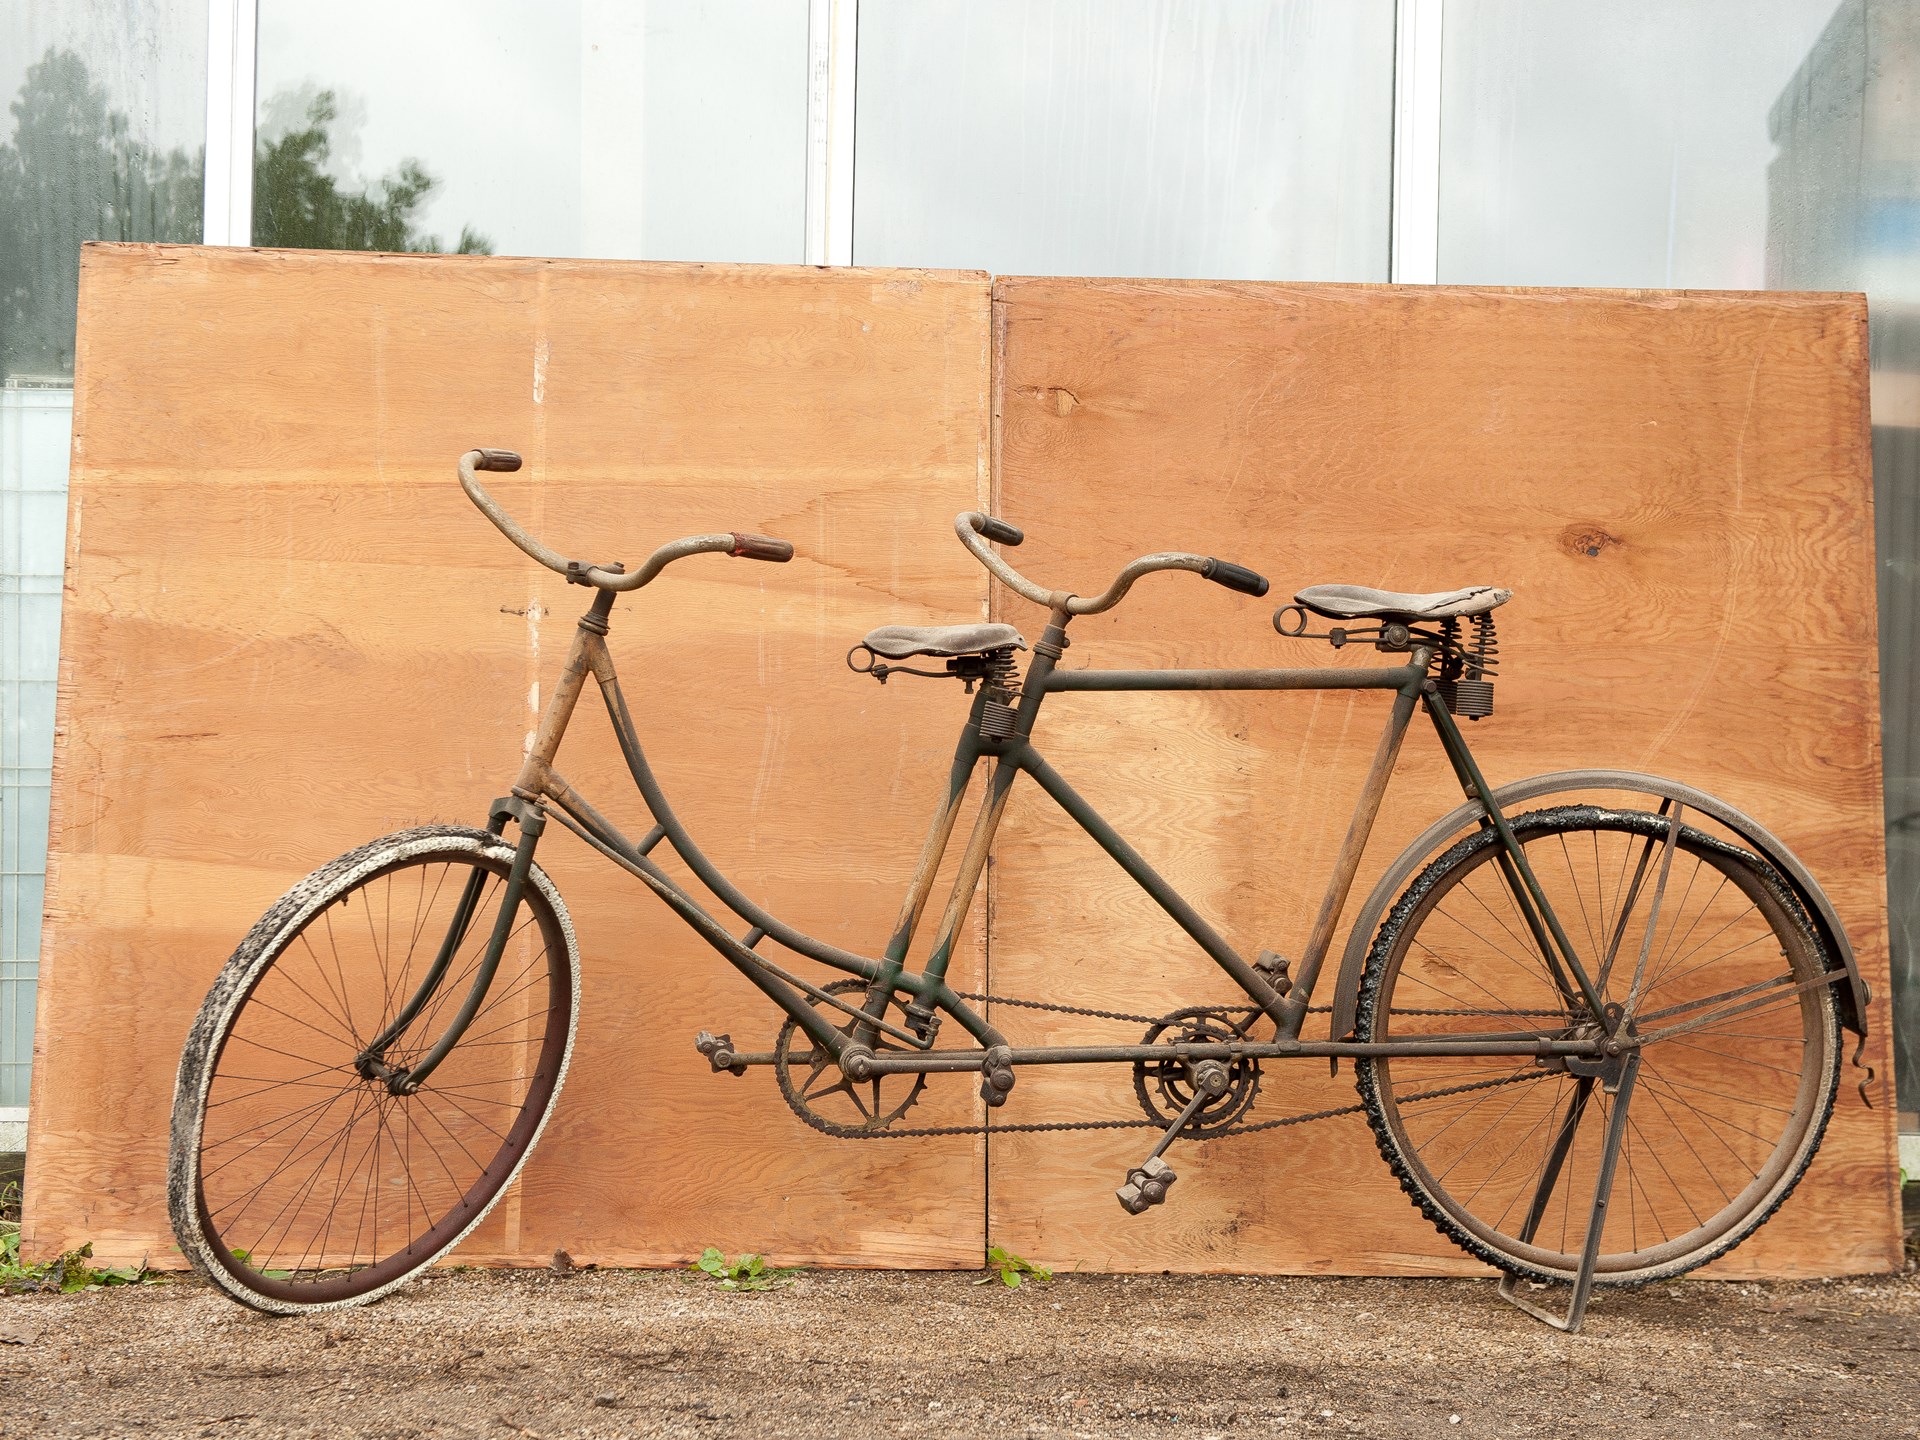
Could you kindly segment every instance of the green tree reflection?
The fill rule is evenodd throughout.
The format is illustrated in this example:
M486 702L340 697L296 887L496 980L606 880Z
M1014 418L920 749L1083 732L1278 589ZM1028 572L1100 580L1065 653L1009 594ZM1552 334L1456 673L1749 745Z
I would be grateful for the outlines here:
M398 251L420 253L442 253L442 240L415 227L415 213L439 183L418 160L407 159L390 175L357 191L345 188L324 169L333 147L332 129L339 117L333 91L321 91L309 102L304 125L257 147L254 176L254 244L303 248ZM491 241L465 225L454 248L455 253L492 254Z
M109 106L107 95L74 52L52 48L29 71L10 108L16 125L12 143L0 147L0 374L65 378L72 372L79 245L92 239L194 241L201 239L202 161L181 150L157 152L132 135L127 117Z
M30 376L60 383L72 375L80 245L89 240L196 242L202 238L204 154L155 149L134 135L127 115L115 109L78 54L53 47L30 68L11 107L13 139L0 147L0 377ZM439 183L420 161L404 160L393 173L356 189L326 172L339 116L333 91L321 91L308 102L301 126L256 147L253 241L259 245L436 253L445 249L439 237L422 231L415 217ZM488 238L465 226L453 248L460 253L492 253Z

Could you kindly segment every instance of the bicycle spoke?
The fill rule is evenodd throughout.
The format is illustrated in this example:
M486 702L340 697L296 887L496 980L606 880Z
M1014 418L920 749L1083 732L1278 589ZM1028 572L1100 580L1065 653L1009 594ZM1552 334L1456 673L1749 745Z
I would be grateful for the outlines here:
M1574 806L1509 818L1552 914L1600 960L1599 995L1617 999L1630 969L1637 972L1639 1075L1630 1114L1620 1117L1613 1225L1602 1234L1601 1273L1678 1273L1736 1243L1769 1213L1766 1184L1786 1175L1799 1138L1818 1114L1809 1101L1809 1067L1833 1085L1832 1004L1823 965L1770 873L1746 853L1660 815ZM1590 1078L1592 1100L1575 1107L1564 1065L1542 1066L1557 1082L1507 1095L1475 1091L1419 1105L1408 1091L1497 1079L1511 1062L1442 1054L1369 1060L1376 1100L1367 1110L1383 1145L1422 1205L1450 1231L1507 1256L1517 1271L1566 1279L1577 1265L1590 1216L1589 1198L1605 1152L1616 1099ZM1546 956L1514 949L1526 920L1501 865L1498 839L1488 838L1444 854L1389 917L1378 958L1369 961L1362 1040L1464 1039L1530 1028L1543 1039L1597 1037L1601 1025L1561 992ZM1548 1011L1526 1014L1542 987L1556 1004ZM1663 864L1665 888L1657 912L1648 902ZM1529 1218L1531 1240L1506 1233Z

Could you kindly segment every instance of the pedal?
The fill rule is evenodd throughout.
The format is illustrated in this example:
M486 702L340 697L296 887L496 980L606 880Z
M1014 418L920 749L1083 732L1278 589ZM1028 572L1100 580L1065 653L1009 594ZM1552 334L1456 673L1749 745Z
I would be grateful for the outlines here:
M1115 1192L1119 1202L1128 1213L1138 1215L1152 1207L1164 1203L1168 1189L1177 1179L1176 1173L1163 1159L1156 1155L1128 1172L1126 1183Z
M747 1066L737 1061L730 1035L715 1036L704 1030L697 1035L695 1044L698 1052L707 1058L714 1073L728 1073L738 1076L745 1075Z

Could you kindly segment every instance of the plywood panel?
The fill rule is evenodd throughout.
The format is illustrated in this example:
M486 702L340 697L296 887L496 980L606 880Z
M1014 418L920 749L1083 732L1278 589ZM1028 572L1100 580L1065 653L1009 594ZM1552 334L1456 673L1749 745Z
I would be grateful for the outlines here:
M450 463L470 443L515 445L531 465L495 490L564 552L630 559L668 535L757 528L795 540L802 557L783 569L702 557L618 608L613 642L644 739L695 834L752 895L829 940L869 952L882 943L965 701L948 687L857 681L840 657L870 625L977 617L985 578L951 539L950 516L986 497L988 303L978 276L102 248L87 252L54 832L27 1223L41 1251L91 1238L109 1260L169 1255L160 1187L173 1060L199 995L240 932L298 874L371 834L426 820L475 821L507 779L584 596L516 556L459 496ZM1175 545L1256 565L1282 590L1333 578L1414 590L1485 580L1513 586L1498 715L1471 736L1496 782L1576 763L1636 765L1700 783L1759 815L1802 854L1836 897L1868 974L1885 990L1871 568L1859 306L1830 299L1003 281L997 310L1001 512L1030 528L1018 562L1046 581L1091 592L1129 555ZM566 1099L518 1193L462 1251L467 1260L674 1261L708 1243L846 1263L975 1264L985 1239L1081 1268L1452 1272L1473 1268L1408 1209L1357 1117L1179 1152L1175 1202L1141 1221L1122 1219L1110 1190L1144 1148L1138 1132L995 1137L990 1206L976 1140L837 1145L799 1127L765 1078L713 1079L689 1043L702 1026L763 1045L769 1009L651 901L556 834L542 854L573 905L587 960L581 1049ZM1297 953L1385 707L1381 697L1064 697L1041 722L1046 751L1234 940ZM1229 991L1093 847L1020 790L993 870L995 991L1146 1014ZM1815 1176L1727 1272L1812 1273L1893 1263L1891 1104L1862 1111L1849 1079ZM1183 576L1150 579L1115 615L1079 622L1069 664L1324 664L1328 654L1274 637L1263 606ZM1360 884L1457 795L1430 738L1413 737ZM1135 1114L1124 1075L1026 1071L1007 1121ZM1309 1065L1268 1069L1261 1114L1351 1104L1351 1081ZM590 702L559 760L574 781L617 797L618 756ZM1001 1011L1015 1038L1133 1038L1133 1027ZM953 1124L976 1114L969 1081L935 1081L916 1120ZM971 987L984 971L977 935L956 972ZM1867 1056L1887 1076L1883 1026Z
M42 1253L90 1239L108 1262L173 1256L162 1191L172 1073L198 999L253 918L300 874L369 836L429 820L479 823L508 782L586 595L521 557L465 501L453 461L475 443L522 449L529 468L494 485L510 509L566 554L631 561L676 535L739 528L791 538L800 557L783 567L699 556L617 607L612 642L640 729L689 828L744 888L805 929L870 954L883 944L951 751L958 690L875 686L846 672L844 651L872 625L978 619L985 582L950 534L951 515L981 502L987 480L988 290L983 276L90 246L85 255L53 837L32 1116L28 1247ZM643 891L554 829L541 854L570 902L584 951L584 1008L569 1089L519 1189L461 1252L469 1260L675 1262L710 1244L846 1263L976 1264L982 1248L983 1146L971 1137L892 1146L834 1144L803 1128L766 1074L714 1078L691 1044L702 1027L764 1049L774 1031L771 1008ZM564 773L640 834L604 716L591 696L559 757ZM952 1086L924 1112L951 1123L974 1113L967 1089ZM982 969L978 933L958 961L969 984Z
M1833 896L1877 995L1887 988L1871 514L1864 408L1864 306L1857 297L1688 295L1055 280L1001 280L996 287L997 512L1028 530L1014 563L1043 584L1093 594L1134 554L1173 548L1215 554L1269 574L1276 594L1258 603L1182 575L1151 577L1115 612L1075 623L1068 666L1366 664L1378 657L1277 638L1267 617L1299 587L1337 581L1419 592L1489 582L1518 592L1501 616L1498 712L1469 736L1494 783L1573 766L1608 765L1673 775L1728 798L1785 838ZM1063 696L1050 702L1035 734L1043 752L1247 954L1265 945L1298 957L1388 705L1384 695ZM1382 1165L1362 1117L1174 1150L1180 1181L1167 1205L1138 1220L1121 1215L1111 1191L1149 1145L1140 1132L995 1137L990 1238L1038 1261L1087 1268L1453 1273L1475 1268L1416 1215ZM1085 837L1030 787L1016 790L993 875L995 993L1150 1014L1231 996L1231 987ZM1886 1009L1879 1003L1866 1059L1878 1069L1877 1111L1862 1106L1850 1070L1817 1167L1775 1221L1716 1269L1723 1274L1808 1274L1883 1269L1899 1263ZM1425 726L1410 734L1356 893L1460 793ZM1136 1115L1124 1071L1027 1071L1004 1119ZM1350 1077L1307 1064L1269 1068L1256 1118L1354 1103ZM1131 1039L1126 1025L1002 1012L998 1021L1017 1038ZM1032 633L1041 616L1002 593L996 610Z

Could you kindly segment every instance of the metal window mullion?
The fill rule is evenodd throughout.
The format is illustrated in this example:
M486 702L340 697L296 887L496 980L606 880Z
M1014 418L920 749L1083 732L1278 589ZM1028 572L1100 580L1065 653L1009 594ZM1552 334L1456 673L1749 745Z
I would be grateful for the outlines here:
M1438 241L1443 20L1444 0L1398 0L1396 21L1390 281L1405 284L1438 284Z
M203 239L206 244L244 246L251 243L252 184L256 73L257 0L208 0L207 97L204 186Z
M804 259L812 265L852 265L853 259L854 149L858 0L809 0L808 135Z

